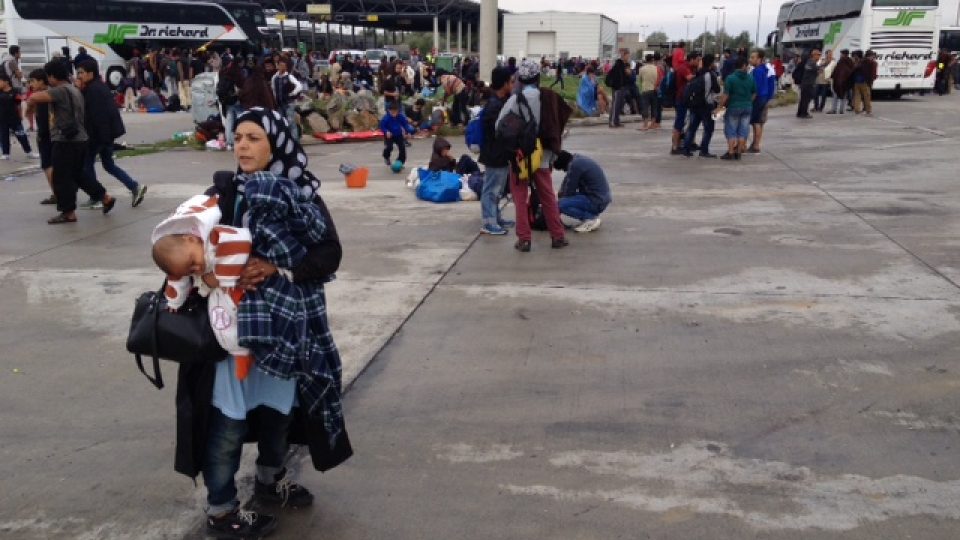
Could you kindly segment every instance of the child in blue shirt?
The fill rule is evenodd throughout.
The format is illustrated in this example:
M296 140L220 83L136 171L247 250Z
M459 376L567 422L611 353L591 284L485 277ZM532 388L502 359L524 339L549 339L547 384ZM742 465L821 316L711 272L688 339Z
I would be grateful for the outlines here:
M390 158L395 144L399 148L398 159L401 163L405 163L406 159L406 139L415 132L404 114L400 113L398 101L394 100L389 102L387 114L384 115L380 122L380 129L384 135L384 146L383 157L387 166L391 166L392 163Z

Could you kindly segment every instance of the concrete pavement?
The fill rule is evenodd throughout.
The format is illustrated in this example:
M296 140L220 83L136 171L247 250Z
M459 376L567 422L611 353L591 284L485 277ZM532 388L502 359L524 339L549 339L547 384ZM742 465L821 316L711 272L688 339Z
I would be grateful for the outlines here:
M960 199L955 184L958 100L929 97L877 103L877 118L820 116L801 123L786 108L771 112L766 153L733 163L667 156L669 134L576 127L567 140L568 148L603 160L616 197L599 232L571 236L571 247L555 252L540 232L529 255L513 251L511 238L478 237L479 207L475 202L438 206L419 202L379 163L378 144L310 147L313 170L321 176L346 249L342 272L328 290L332 323L353 386L346 400L347 421L358 455L326 476L305 470L302 480L318 497L313 510L285 514L276 538L817 538L954 538L960 516L957 344L960 339L960 265L955 254ZM139 375L122 346L134 297L160 283L145 251L150 228L181 200L203 188L213 170L232 167L225 154L179 152L127 158L121 164L152 184L143 208L118 207L110 216L84 212L76 226L49 228L37 203L45 188L36 174L0 186L0 292L4 298L0 331L0 538L199 538L201 490L173 472L173 390L156 391ZM335 169L344 160L372 165L374 174L366 191L346 190ZM415 142L411 162L427 159L430 141Z

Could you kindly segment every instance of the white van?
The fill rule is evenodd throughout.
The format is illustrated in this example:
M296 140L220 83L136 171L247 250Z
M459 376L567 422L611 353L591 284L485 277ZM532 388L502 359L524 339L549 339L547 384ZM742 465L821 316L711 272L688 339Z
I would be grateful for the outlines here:
M369 49L365 52L365 56L369 63L370 67L375 71L378 70L383 61L391 62L397 60L400 56L396 50L388 49Z
M340 64L348 55L352 61L356 61L357 58L363 58L365 54L365 51L359 50L340 49L330 52L329 61L332 65L335 61Z

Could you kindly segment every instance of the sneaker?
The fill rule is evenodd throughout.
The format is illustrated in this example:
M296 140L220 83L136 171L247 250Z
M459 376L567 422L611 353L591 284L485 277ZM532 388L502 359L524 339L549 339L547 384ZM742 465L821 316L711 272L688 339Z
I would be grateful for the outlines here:
M226 147L226 151L231 152L234 150L234 146L230 144L229 143Z
M254 495L260 503L270 504L278 504L283 507L302 508L312 505L314 497L306 488L294 482L285 468L275 477L276 481L271 484L265 484L255 479Z
M531 251L531 241L527 240L518 240L514 246L518 251L526 253Z
M569 243L564 237L559 239L553 239L551 244L551 248L556 249L561 249L569 245Z
M563 225L568 228L575 228L581 225L583 221L567 215L561 213L560 218Z
M87 201L79 205L80 208L88 210L95 210L103 208L103 203L100 201L95 201L89 198Z
M44 199L39 203L42 205L53 205L57 203L57 200L55 195L50 195L50 196Z
M2 154L4 155L0 155L0 160L10 160L10 155L6 154Z
M509 220L499 220L499 225L501 228L508 229L515 227L516 224L515 221Z
M148 189L148 186L140 184L136 189L133 194L132 207L136 207L140 205L143 201Z
M206 531L208 535L221 539L239 539L258 538L269 535L278 525L277 517L239 509L221 516L207 516Z
M733 160L735 159L735 155L731 154L728 152L724 154L718 159L725 160Z
M670 155L683 155L684 153L684 151L683 150L678 148L679 149L673 149L670 151Z
M485 234L498 236L507 234L507 230L497 225L484 224L481 228L481 233Z
M33 152L28 154L30 158L35 159L40 159L40 155L39 152Z
M389 158L390 157L384 157L384 161L387 166L390 167L392 164Z
M591 232L595 230L599 227L601 223L599 217L594 219L584 221L581 225L575 228L574 230L579 233L586 233Z
M116 203L116 198L109 195L110 194L105 194L104 198L101 204L102 213L105 215L109 213L112 210Z

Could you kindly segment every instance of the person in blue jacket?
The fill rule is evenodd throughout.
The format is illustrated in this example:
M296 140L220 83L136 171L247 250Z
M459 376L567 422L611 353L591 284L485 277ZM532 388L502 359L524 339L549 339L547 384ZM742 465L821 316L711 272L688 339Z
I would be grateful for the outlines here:
M398 159L401 163L405 163L406 159L406 141L415 131L404 114L400 113L398 101L390 101L388 111L383 117L380 122L380 129L384 135L384 146L383 157L387 166L391 166L392 163L390 158L395 144L399 148Z
M566 151L560 151L552 166L567 173L558 192L559 208L565 225L572 226L576 232L584 233L593 231L599 228L601 222L599 216L612 201L611 190L603 170L597 162L585 156L572 154Z

